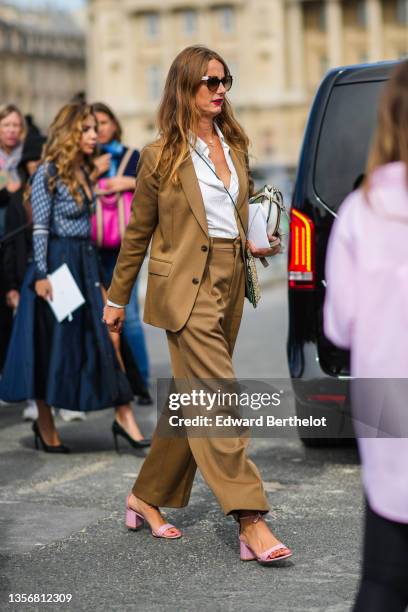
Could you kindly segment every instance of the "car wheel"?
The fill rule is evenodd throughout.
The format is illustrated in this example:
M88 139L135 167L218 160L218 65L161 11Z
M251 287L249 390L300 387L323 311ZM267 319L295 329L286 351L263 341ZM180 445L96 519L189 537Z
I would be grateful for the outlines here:
M353 445L353 439L340 437L315 437L311 435L308 435L309 428L298 425L298 434L301 441L306 448L328 448L349 446L352 442ZM329 414L330 408L325 409L324 406L320 407L316 407L312 405L304 405L296 399L296 415L301 419L308 419L312 416L314 418L320 418Z

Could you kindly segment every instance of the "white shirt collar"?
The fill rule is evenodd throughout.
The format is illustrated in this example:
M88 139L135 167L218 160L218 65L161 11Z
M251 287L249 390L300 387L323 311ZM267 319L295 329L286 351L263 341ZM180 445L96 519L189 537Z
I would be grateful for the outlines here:
M222 145L227 147L229 150L229 148L225 140L224 136L216 122L214 122L214 126L217 133L221 141Z

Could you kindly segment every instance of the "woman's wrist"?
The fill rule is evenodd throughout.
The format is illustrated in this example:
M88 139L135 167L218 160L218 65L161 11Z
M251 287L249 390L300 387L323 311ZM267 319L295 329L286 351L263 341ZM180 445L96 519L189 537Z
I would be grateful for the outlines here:
M121 309L126 307L126 305L120 305L116 303L111 301L112 300L107 299L106 304L106 306L112 307L114 308Z

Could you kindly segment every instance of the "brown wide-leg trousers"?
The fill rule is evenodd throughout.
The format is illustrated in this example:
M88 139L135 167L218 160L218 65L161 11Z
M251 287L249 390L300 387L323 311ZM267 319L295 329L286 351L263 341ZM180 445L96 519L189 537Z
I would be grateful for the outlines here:
M155 506L182 507L188 503L197 466L205 480L217 498L225 515L238 510L257 510L265 512L270 509L263 487L260 475L255 465L246 455L248 437L197 437L188 435L188 429L185 437L160 437L156 428L149 453L133 487L134 495ZM239 239L212 238L207 265L193 310L185 326L178 332L167 332L168 341L174 379L234 379L232 355L242 316L245 289L244 268Z

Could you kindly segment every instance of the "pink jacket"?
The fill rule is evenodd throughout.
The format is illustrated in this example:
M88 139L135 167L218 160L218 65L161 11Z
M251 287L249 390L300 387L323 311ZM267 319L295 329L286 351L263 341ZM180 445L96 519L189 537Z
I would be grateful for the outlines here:
M342 205L330 237L326 262L326 276L327 286L324 310L324 328L326 336L339 347L351 349L351 375L357 379L352 385L353 411L363 464L363 480L368 499L373 510L391 520L408 522L408 193L407 168L403 162L394 162L379 168L373 173L368 202L361 189L348 196Z

